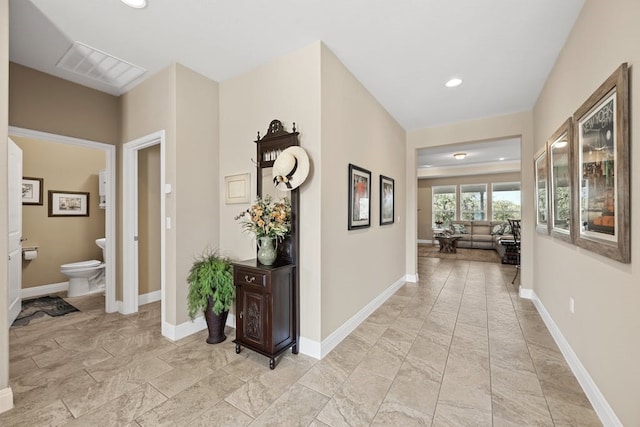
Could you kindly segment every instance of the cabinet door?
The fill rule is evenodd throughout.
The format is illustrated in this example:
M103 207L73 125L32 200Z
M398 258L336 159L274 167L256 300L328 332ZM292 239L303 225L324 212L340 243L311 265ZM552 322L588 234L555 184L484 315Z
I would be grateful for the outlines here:
M237 297L241 304L241 311L239 315L241 318L241 324L239 325L241 336L239 337L242 342L263 351L269 351L268 308L268 295L261 292L256 292L248 286L240 286Z

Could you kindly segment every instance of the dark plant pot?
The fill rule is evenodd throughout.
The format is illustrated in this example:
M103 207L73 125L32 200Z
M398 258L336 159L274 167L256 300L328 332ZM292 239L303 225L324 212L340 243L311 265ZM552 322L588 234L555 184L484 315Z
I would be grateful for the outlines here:
M209 336L206 341L209 344L214 344L222 342L226 340L226 336L224 331L229 311L225 311L217 315L213 312L213 302L210 297L205 313L205 319L207 324Z

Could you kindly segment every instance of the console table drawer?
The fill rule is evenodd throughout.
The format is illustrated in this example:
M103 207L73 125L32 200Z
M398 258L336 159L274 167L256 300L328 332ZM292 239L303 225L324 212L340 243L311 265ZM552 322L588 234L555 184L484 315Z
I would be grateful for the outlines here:
M259 286L263 287L267 286L267 275L262 273L256 272L246 269L236 269L234 275L234 282L237 284L242 284Z

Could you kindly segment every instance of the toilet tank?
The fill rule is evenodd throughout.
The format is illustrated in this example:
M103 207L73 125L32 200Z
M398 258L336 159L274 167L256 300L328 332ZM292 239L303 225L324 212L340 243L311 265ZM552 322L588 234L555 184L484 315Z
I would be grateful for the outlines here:
M106 264L107 259L106 254L106 238L99 238L95 240L96 245L100 247L102 251L103 256L103 260Z

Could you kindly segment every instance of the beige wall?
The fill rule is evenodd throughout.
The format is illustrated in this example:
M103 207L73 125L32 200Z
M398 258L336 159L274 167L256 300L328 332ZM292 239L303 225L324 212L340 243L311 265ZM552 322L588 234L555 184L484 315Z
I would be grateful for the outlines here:
M405 276L405 200L406 192L404 163L405 159L405 132L399 125L326 46L322 45L321 103L322 123L321 158L316 163L316 173L321 179L321 219L319 231L321 235L321 264L322 340L327 337L390 286ZM371 171L371 227L364 229L347 231L348 215L348 166L349 162ZM395 182L395 223L383 226L379 225L379 182L380 174L393 178Z
M526 159L533 158L533 124L531 111L468 121L432 128L410 131L407 135L407 210L409 214L407 224L407 273L415 273L416 267L417 205L416 149L427 147L518 136L521 138L521 156L523 160L522 164L527 165ZM533 248L532 243L535 224L535 216L533 212L533 169L523 165L521 174L522 230L521 285L524 289L532 287L533 275L532 265Z
M272 119L280 119L288 131L292 131L292 122L296 123L299 133L300 144L307 152L311 160L311 170L307 180L300 189L300 219L301 223L299 272L301 293L301 336L317 341L321 340L320 323L320 255L321 235L319 227L321 211L320 204L320 42L307 47L263 65L241 76L220 83L220 160L220 181L224 176L251 172L253 196L256 190L256 171L252 161L256 156L255 140L257 131L264 135ZM248 204L227 204L220 202L220 247L224 253L238 260L255 258L255 247L250 236L242 232L240 225L233 217L247 208ZM224 190L221 183L218 187L218 193L224 195Z
M138 252L139 294L141 295L160 290L161 286L161 268L160 264L161 250L160 229L161 225L160 184L160 144L138 151Z
M194 257L208 246L217 247L219 243L218 232L218 196L216 190L219 186L218 157L218 84L178 64L174 64L140 84L122 97L122 140L127 142L161 130L165 130L165 183L172 185L172 192L165 196L166 216L171 218L172 227L166 230L166 259L165 266L166 276L165 301L166 321L172 325L178 325L188 321L186 302L187 287L186 278Z
M10 94L9 125L23 128L117 145L119 141L119 101L117 97L67 81L15 63L10 63Z
M628 62L631 67L630 79L631 167L631 264L623 264L606 258L551 237L537 234L534 238L534 290L624 426L640 425L640 411L637 406L640 393L640 370L637 363L640 350L640 273L640 182L632 167L640 163L640 121L634 106L640 98L640 74L634 69L640 62L640 2L633 0L618 0L606 1L588 0L585 5L549 77L534 109L535 133L535 151L561 125L622 62ZM571 315L568 309L570 296L575 299L575 314ZM559 262L572 268L554 268ZM522 160L532 164L532 155Z
M174 303L176 307L176 325L189 321L186 304L188 288L186 280L195 256L201 253L207 247L219 247L219 175L219 104L218 83L211 80L181 65L176 65L176 138L175 142L176 164L176 178L174 195L176 203L175 210L174 227L176 235L176 251L175 255L176 269L176 294Z
M7 240L3 238L4 243L0 245L0 376L0 395L4 395L4 399L0 399L0 413L8 409L12 403L7 392L9 380L8 301L8 265ZM0 0L0 170L7 171L8 108L8 55L9 49L8 0ZM8 185L6 173L1 173L0 178L0 206L8 206L7 189ZM0 212L0 236L8 235L7 224L7 210L3 208Z
M443 185L459 185L483 183L487 184L487 191L490 196L491 192L491 184L503 182L520 182L520 173L503 173L499 174L491 174L425 179L419 179L417 187L417 196L418 202L417 206L418 230L418 240L432 240L432 229L434 225L432 219L432 187ZM487 200L487 219L491 219L491 200Z
M68 281L68 277L60 272L60 266L67 263L91 260L102 260L102 251L95 243L95 239L105 237L105 210L99 208L98 179L99 172L106 164L105 153L101 150L21 137L11 137L23 151L23 176L43 178L43 205L23 205L22 235L26 240L22 246L38 246L38 259L22 262L22 287L26 288ZM49 217L48 190L89 192L89 217Z

